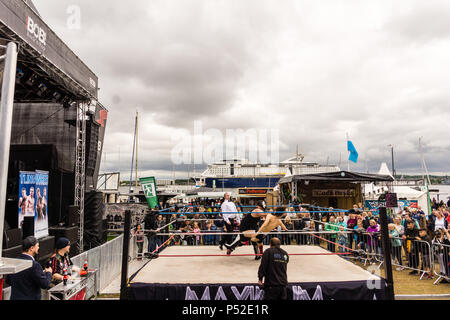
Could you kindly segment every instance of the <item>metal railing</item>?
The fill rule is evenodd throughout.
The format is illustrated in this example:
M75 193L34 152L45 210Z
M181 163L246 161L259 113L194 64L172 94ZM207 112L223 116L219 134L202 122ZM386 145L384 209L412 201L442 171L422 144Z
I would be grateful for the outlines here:
M99 293L112 283L114 279L120 276L121 271L123 239L123 235L122 235L108 242L101 246L92 249L72 258L72 262L77 266L83 266L85 260L87 259L89 269L97 269L97 286ZM137 257L136 242L134 237L130 237L130 245L129 260L136 259Z
M434 274L438 277L434 284L437 284L444 279L450 282L450 268L449 263L450 245L448 245L437 243L432 243L432 251L434 258L434 262L436 267L434 269Z

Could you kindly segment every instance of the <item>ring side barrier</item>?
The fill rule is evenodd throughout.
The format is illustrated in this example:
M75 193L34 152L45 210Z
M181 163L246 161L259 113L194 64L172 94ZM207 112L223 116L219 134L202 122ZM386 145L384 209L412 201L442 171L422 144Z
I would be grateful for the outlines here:
M421 280L427 275L430 277L435 271L435 257L434 257L431 243L420 240L405 240L402 238L391 238L392 258L392 265L395 266L401 270L406 269L417 272ZM378 268L380 268L384 265L383 254L375 255L376 260L379 264ZM393 241L397 241L401 244L393 246Z
M114 279L121 275L121 265L123 241L123 235L122 235L110 241L109 241L103 245L92 249L72 258L71 259L75 266L83 266L85 259L87 259L89 268L97 270L97 287L99 292L103 291ZM130 237L130 249L129 254L131 259L137 259L137 247L135 237Z
M444 279L450 282L450 267L449 263L450 259L450 245L448 245L437 243L432 244L433 253L435 261L434 262L436 267L434 269L434 273L437 277L437 279L434 283L435 285L440 283Z

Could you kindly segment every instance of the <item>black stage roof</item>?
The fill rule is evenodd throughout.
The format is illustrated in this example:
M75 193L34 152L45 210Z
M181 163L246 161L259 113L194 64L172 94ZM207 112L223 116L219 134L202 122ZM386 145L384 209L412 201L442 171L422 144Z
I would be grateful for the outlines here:
M298 175L286 177L282 178L279 182L279 184L283 184L300 181L320 181L343 182L391 182L395 180L390 176L381 175L375 174L370 174L360 173L341 171L342 172L337 172L316 174Z
M19 46L19 51L17 75L18 82L15 101L26 102L34 101L39 102L51 101L62 103L69 101L60 101L66 97L71 100L98 100L98 78L50 28L42 19L30 0L0 0L0 38L17 42Z

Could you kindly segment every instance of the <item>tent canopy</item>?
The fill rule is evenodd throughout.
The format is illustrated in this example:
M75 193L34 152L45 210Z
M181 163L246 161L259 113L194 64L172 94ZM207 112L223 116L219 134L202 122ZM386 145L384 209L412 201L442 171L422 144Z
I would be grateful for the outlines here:
M345 182L391 182L395 180L390 176L374 174L357 173L353 172L342 171L340 172L336 172L315 174L299 175L285 177L280 180L279 184L284 184L299 181L303 181L307 180L312 181L322 181Z

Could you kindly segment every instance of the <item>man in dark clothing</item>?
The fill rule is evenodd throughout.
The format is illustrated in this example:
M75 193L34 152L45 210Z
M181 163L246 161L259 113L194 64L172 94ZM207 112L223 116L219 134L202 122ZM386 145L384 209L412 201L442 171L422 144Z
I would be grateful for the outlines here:
M11 287L11 300L41 300L41 289L46 289L49 287L52 277L52 269L47 267L44 271L40 264L36 262L34 257L39 253L39 243L37 239L33 237L27 237L23 242L22 246L23 248L23 253L17 259L29 260L33 261L32 267L17 274L13 275L7 276L6 281Z
M287 300L287 287L288 283L287 274L287 266L289 262L289 254L281 248L281 241L277 238L272 238L270 241L270 248L265 251L262 258L261 264L258 271L259 285L263 287L263 279L264 281L264 300Z
M64 269L66 269L71 278L73 271L78 272L80 271L78 267L74 267L72 261L69 256L70 248L71 245L69 239L62 237L57 240L55 246L56 252L52 256L49 262L50 267L51 266L53 273L52 283L56 285L62 282L64 278Z
M157 246L156 240L157 236L156 234L157 226L157 214L158 213L153 210L152 210L145 216L144 221L144 227L148 242L148 252L152 253L156 250Z
M419 231L416 227L415 222L411 219L407 221L407 228L405 228L405 233L402 237L405 242L406 247L406 251L408 259L408 267L413 269L410 273L411 276L419 273L415 270L419 267L419 257L418 255L419 253L417 240L418 241L422 240L419 236Z

